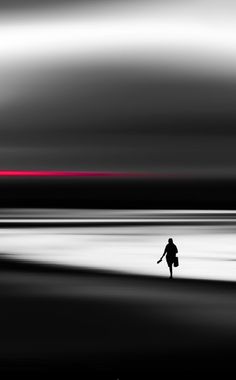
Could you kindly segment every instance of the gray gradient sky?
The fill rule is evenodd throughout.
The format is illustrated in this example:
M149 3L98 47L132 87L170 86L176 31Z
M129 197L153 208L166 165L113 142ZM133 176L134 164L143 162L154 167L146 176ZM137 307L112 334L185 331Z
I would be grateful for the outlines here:
M172 173L190 173L202 176L235 176L236 163L235 150L236 136L235 127L236 113L235 109L236 91L236 49L235 4L230 1L168 1L90 2L78 1L50 1L37 3L22 1L2 2L0 6L2 10L0 32L3 37L0 49L1 56L0 69L0 155L1 169L125 170L142 170Z

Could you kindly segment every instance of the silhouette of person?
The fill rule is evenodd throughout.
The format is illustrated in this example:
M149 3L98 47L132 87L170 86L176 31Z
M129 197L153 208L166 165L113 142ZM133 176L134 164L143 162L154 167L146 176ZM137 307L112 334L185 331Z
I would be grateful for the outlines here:
M176 246L173 242L173 239L171 238L168 239L168 243L166 246L164 252L162 256L157 262L158 263L160 263L165 255L166 255L166 259L170 272L170 277L172 280L173 276L173 265L175 261L176 255L178 252L178 250Z

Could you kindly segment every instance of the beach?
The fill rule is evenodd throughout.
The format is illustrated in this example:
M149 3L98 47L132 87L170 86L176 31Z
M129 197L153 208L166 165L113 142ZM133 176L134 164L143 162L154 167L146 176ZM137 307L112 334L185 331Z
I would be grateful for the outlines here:
M169 375L185 377L230 373L233 368L236 343L236 281L235 246L236 212L210 211L96 210L2 210L0 236L0 324L1 328L0 351L0 374L28 374L32 377L59 374L81 378L112 379L161 378ZM169 280L168 268L165 261L156 265L170 236L178 246L180 266L174 269L174 280Z
M233 367L236 339L236 284L231 282L194 280L169 280L147 276L116 274L103 271L83 270L71 270L62 266L36 265L2 259L0 267L0 300L1 304L0 323L2 327L0 345L0 372L12 373L48 374L58 372L69 373L76 372L83 379L95 374L99 378L135 378L156 372L160 375L187 374L205 371L216 372L222 370L226 371Z

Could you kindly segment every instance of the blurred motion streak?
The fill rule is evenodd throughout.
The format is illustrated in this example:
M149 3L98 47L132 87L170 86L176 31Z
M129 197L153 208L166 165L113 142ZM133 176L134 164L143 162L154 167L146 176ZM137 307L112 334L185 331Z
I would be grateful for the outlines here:
M77 378L86 379L94 370L94 379L130 379L153 370L159 379L167 375L188 379L199 372L198 379L209 372L209 378L223 370L223 379L235 372L236 324L236 106L236 1L224 0L2 0L0 4L0 300L1 307L0 373L29 374L66 374L65 379L75 369ZM164 264L156 264L169 238L177 244L180 266L176 268L174 281L167 280L168 270Z

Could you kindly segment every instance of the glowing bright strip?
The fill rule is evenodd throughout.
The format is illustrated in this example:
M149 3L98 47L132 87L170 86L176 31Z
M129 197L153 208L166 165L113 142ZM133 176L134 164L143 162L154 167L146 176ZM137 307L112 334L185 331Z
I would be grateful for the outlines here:
M0 26L1 43L0 45L1 65L10 63L14 65L22 61L27 64L32 60L37 62L42 60L51 61L76 59L77 63L85 63L92 60L106 60L125 61L131 59L149 60L154 63L168 60L170 65L175 66L179 63L192 67L200 64L205 68L220 68L222 72L229 67L235 72L236 54L236 28L235 23L226 19L216 20L206 19L196 16L193 11L190 15L157 11L141 15L133 13L121 16L113 14L101 15L89 15L82 17L78 14L63 16L52 19L32 17L32 19L14 20L1 19Z
M72 219L30 219L5 219L0 219L0 224L8 223L10 224L14 223L15 224L34 223L38 224L43 223L49 224L53 223L60 224L73 223L75 224L80 223L89 224L98 223L96 224L105 223L116 223L114 224L121 223L119 224L126 223L132 223L136 224L144 223L142 224L149 223L163 223L161 224L170 223L187 223L191 222L196 224L207 223L236 223L236 219L229 218L229 219L188 219L167 219L157 218L147 219L149 218L139 219L111 219L107 218L101 219Z

